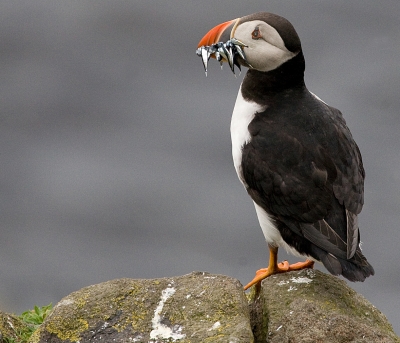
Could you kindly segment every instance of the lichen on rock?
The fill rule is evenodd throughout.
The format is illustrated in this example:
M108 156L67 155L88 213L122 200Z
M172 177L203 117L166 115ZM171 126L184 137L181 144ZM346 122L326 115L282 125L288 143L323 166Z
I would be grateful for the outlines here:
M121 279L110 281L84 288L67 296L58 303L35 335L32 342L98 342L146 342L215 343L220 342L249 343L253 342L246 299L240 283L236 280L226 276L214 275L203 272L195 272L180 277L145 280Z
M273 343L282 342L298 343L303 342L355 342L359 343L382 342L400 342L399 338L394 333L391 326L384 315L364 298L346 285L344 281L334 276L325 274L317 270L306 269L300 271L278 274L268 278L263 281L261 290L251 307L253 312L257 312L256 317L253 313L253 325L256 342L260 341Z
M306 269L271 276L263 281L261 289L258 294L254 292L246 297L242 286L238 280L226 276L209 274L204 272L195 272L183 276L148 280L118 279L87 287L71 294L60 301L31 338L31 343L112 342L160 343L165 342L188 343L259 343L264 342L275 343L279 342L304 343L320 342L341 343L345 342L360 343L380 342L385 343L400 343L400 339L396 336L384 315L365 299L349 287L340 279L316 270Z
M13 341L18 341L21 335L22 335L26 332L27 334L31 330L28 325L15 315L6 313L0 312L0 342Z

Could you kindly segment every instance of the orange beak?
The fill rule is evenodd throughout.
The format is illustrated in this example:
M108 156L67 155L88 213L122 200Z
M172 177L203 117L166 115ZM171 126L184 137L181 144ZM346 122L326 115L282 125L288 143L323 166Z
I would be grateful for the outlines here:
M200 41L198 44L198 48L204 46L209 46L213 44L215 44L220 41L221 37L229 27L233 27L236 22L239 19L235 19L220 24L211 29ZM230 31L232 30L229 30L229 35L226 35L226 39L227 41L230 37ZM216 57L214 56L210 56L214 58Z
M234 67L236 66L241 70L240 64L236 57L239 56L243 61L247 63L246 66L251 66L247 62L243 49L246 45L234 37L232 37L240 20L240 17L220 24L211 29L200 41L196 50L196 54L201 57L205 71L207 77L208 62L211 57L217 59L222 66L223 62L228 62L232 72L235 74Z

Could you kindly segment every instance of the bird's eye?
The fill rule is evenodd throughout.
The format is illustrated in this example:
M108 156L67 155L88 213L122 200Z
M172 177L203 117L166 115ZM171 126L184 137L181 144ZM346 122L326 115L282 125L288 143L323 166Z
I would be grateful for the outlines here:
M262 38L262 37L259 27L256 27L252 33L252 39L258 40L258 39Z

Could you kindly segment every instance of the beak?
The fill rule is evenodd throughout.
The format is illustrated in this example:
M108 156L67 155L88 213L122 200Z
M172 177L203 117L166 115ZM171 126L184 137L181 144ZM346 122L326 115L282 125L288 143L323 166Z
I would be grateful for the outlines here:
M200 41L197 48L196 54L202 58L203 65L207 77L208 62L211 56L221 63L221 68L224 61L228 63L233 73L235 74L234 68L235 64L240 70L240 64L237 59L240 58L247 64L244 65L252 67L247 62L243 49L246 45L240 41L234 38L232 33L235 31L236 26L239 22L240 18L231 20L218 25L211 29Z
M230 39L230 35L233 27L238 19L234 19L220 24L211 29L200 41L198 44L197 48L199 48L203 46L209 46L215 44L220 41L226 41ZM210 56L214 58L216 57L214 56ZM224 36L223 38L221 37Z

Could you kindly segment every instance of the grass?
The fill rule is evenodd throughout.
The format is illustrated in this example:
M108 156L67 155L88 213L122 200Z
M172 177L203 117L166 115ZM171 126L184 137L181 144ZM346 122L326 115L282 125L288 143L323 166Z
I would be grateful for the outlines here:
M52 304L50 303L49 305L41 307L35 306L34 305L34 309L23 312L18 318L26 325L24 329L15 332L16 338L7 337L3 337L3 341L6 343L24 343L28 342L30 337L43 322L52 309Z

